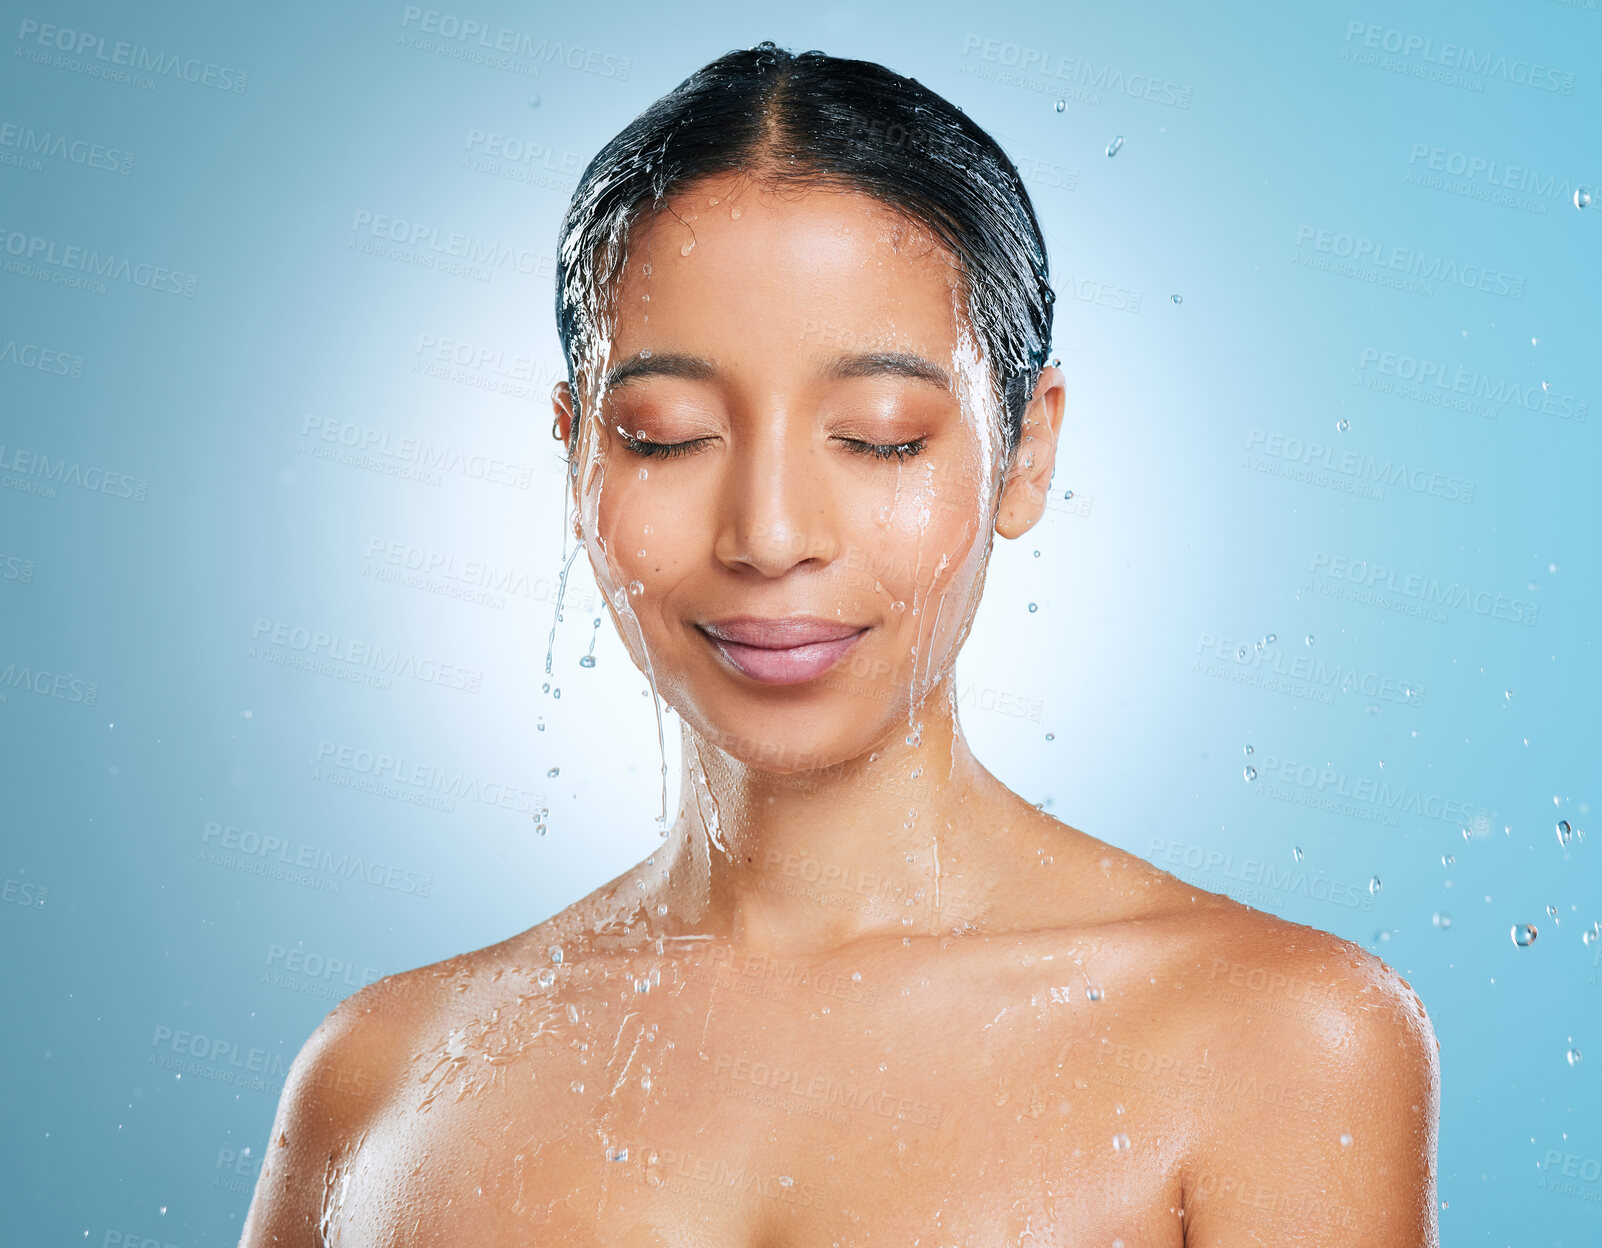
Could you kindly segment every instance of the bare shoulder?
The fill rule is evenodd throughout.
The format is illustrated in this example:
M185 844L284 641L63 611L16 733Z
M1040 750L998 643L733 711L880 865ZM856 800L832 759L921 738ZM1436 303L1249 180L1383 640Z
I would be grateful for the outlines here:
M1206 1057L1187 1077L1206 1092L1185 1169L1187 1244L1201 1246L1277 1240L1311 1244L1378 1245L1436 1244L1435 1170L1439 1107L1438 1044L1422 1001L1396 969L1349 941L1206 893L1175 907L1173 913L1184 929L1165 965L1172 985L1182 990L1191 1008L1172 1015Z
M380 1122L405 1088L415 1055L451 1024L463 986L482 980L513 953L516 941L529 937L522 937L384 978L360 989L329 1012L305 1043L287 1073L254 1196L243 1230L241 1248L321 1243L319 1228L329 1166L359 1145L364 1134Z

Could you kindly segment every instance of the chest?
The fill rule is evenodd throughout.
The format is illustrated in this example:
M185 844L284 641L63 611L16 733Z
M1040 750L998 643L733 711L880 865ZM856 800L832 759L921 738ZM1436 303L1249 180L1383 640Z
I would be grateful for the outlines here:
M666 1245L939 1244L1180 1244L1178 1152L1191 1106L1117 1063L1117 1046L1137 1039L1105 1016L1016 984L945 991L891 980L788 984L777 994L736 991L726 978L691 978L630 996L601 992L500 1015L505 1027L455 1030L435 1053L422 1054L391 1112L343 1163L328 1220L334 1244L523 1244L533 1235L564 1244Z

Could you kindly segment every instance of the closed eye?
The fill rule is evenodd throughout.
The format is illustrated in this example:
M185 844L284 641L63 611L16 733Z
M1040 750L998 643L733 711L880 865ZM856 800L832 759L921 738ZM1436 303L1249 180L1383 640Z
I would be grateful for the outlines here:
M690 453L703 443L714 440L711 436L697 438L675 443L652 442L631 436L620 428L616 431L629 451L643 458L670 458Z
M920 437L904 443L882 444L847 438L836 438L852 453L869 455L877 459L888 459L893 456L902 461L919 454L925 449L927 437Z

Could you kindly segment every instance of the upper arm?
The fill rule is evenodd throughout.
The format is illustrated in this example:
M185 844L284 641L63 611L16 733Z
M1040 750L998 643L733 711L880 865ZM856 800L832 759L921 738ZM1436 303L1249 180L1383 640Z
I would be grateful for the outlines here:
M1264 985L1281 984L1279 1000L1263 988L1236 994L1232 1051L1238 1070L1223 1079L1187 1174L1184 1216L1186 1248L1230 1248L1267 1243L1352 1248L1434 1248L1438 1243L1435 1166L1439 1102L1438 1045L1421 1004L1403 979L1377 959L1345 943L1332 960L1344 974L1318 981L1306 969L1268 970ZM1298 977L1317 989L1285 991Z
M381 980L342 1002L326 1017L300 1051L287 1074L239 1248L318 1248L323 1242L319 1229L330 1167L374 1117L391 1085L398 1040L393 1007L384 1006L392 986Z

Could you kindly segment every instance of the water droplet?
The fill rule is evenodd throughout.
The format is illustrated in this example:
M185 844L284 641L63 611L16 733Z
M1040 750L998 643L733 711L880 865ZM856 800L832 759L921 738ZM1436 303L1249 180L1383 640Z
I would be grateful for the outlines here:
M548 770L547 774L548 778L556 778L560 773L559 767L553 767Z
M1510 933L1512 941L1519 947L1530 947L1537 938L1538 933L1534 924L1514 924Z
M544 836L548 830L544 822L540 822L535 825L535 833L539 836Z
M1177 305L1182 303L1182 296L1176 293L1171 296L1172 302Z
M743 210L738 204L731 206L731 211L730 213L731 219L739 219L742 214Z
M1304 860L1304 852L1302 848L1297 846L1292 849L1293 859L1298 862Z
M1257 771L1253 766L1248 766L1243 769L1243 774L1246 781L1254 781L1257 777Z
M637 597L643 594L644 587L642 582L638 580L632 580L628 587L630 595Z
M1124 143L1124 137L1119 135L1107 146L1106 153L1109 158L1114 157L1121 149Z
M1571 826L1567 820L1560 820L1556 825L1556 832L1560 845L1566 846L1570 844L1572 839L1572 831Z
M1048 741L1053 741L1055 738L1055 734L1050 732L1045 734L1045 739Z
M1088 1000L1094 1002L1102 1000L1104 995L1103 990L1098 986L1088 986L1086 992Z
M1573 199L1577 209L1583 209L1587 207L1591 204L1592 200L1591 192L1585 187L1577 187L1574 193Z
M1449 867L1455 863L1455 856L1450 854L1443 855L1441 861L1443 865Z
M628 1157L628 1151L626 1147L621 1147L608 1150L607 1155L607 1159L611 1161L618 1162L626 1161Z
M1254 747L1249 744L1243 747L1244 753L1248 757L1254 754Z
M1576 1048L1570 1048L1567 1052L1566 1057L1568 1062L1571 1066L1578 1065L1582 1059L1581 1051Z
M1344 1147L1350 1146L1353 1141L1352 1135L1348 1133L1342 1133L1339 1138L1339 1142Z
M1336 422L1336 427L1338 431L1345 432L1349 430L1350 425L1349 420L1343 417Z
M548 955L552 963L559 964L563 963L563 952L560 946L552 945L548 950Z
M537 981L542 988L550 988L555 982L556 976L553 970L548 967L540 970L537 976Z
M570 1084L570 1089L575 1093L583 1093L584 1090L584 1086L582 1082L575 1081Z
M1074 491L1070 489L1064 492L1064 500L1071 500L1074 496Z
M1314 636L1311 634L1307 634L1305 638L1305 644L1310 647L1314 644Z
M535 94L528 97L527 104L531 109L540 107L542 100L542 96Z
M1450 927L1452 921L1450 915L1443 912L1435 912L1432 916L1432 923L1436 928L1445 930Z
M1380 891L1382 886L1380 878L1375 874L1369 882L1368 889L1371 895L1375 895Z
M1066 101L1063 99L1058 99L1055 103L1055 111L1061 113L1065 111L1066 107Z
M1265 640L1269 644L1274 644L1277 640L1277 635L1273 633L1268 633Z
M1552 918L1555 926L1560 924L1556 905L1548 905L1546 909L1548 916Z
M1244 647L1239 647L1237 650L1237 658L1244 661L1247 657L1247 652Z
M646 467L642 466L638 471L638 476L640 480L647 480L649 475Z
M596 661L593 655L585 655L579 659L579 666L587 669L595 667Z
M680 250L681 256L686 257L691 253L695 245L695 241L693 238L684 242Z
M1038 549L1033 551L1033 557L1037 558L1041 557L1041 553Z
M1128 1136L1121 1132L1115 1134L1112 1141L1112 1144L1115 1151L1124 1151L1130 1148L1130 1142Z

